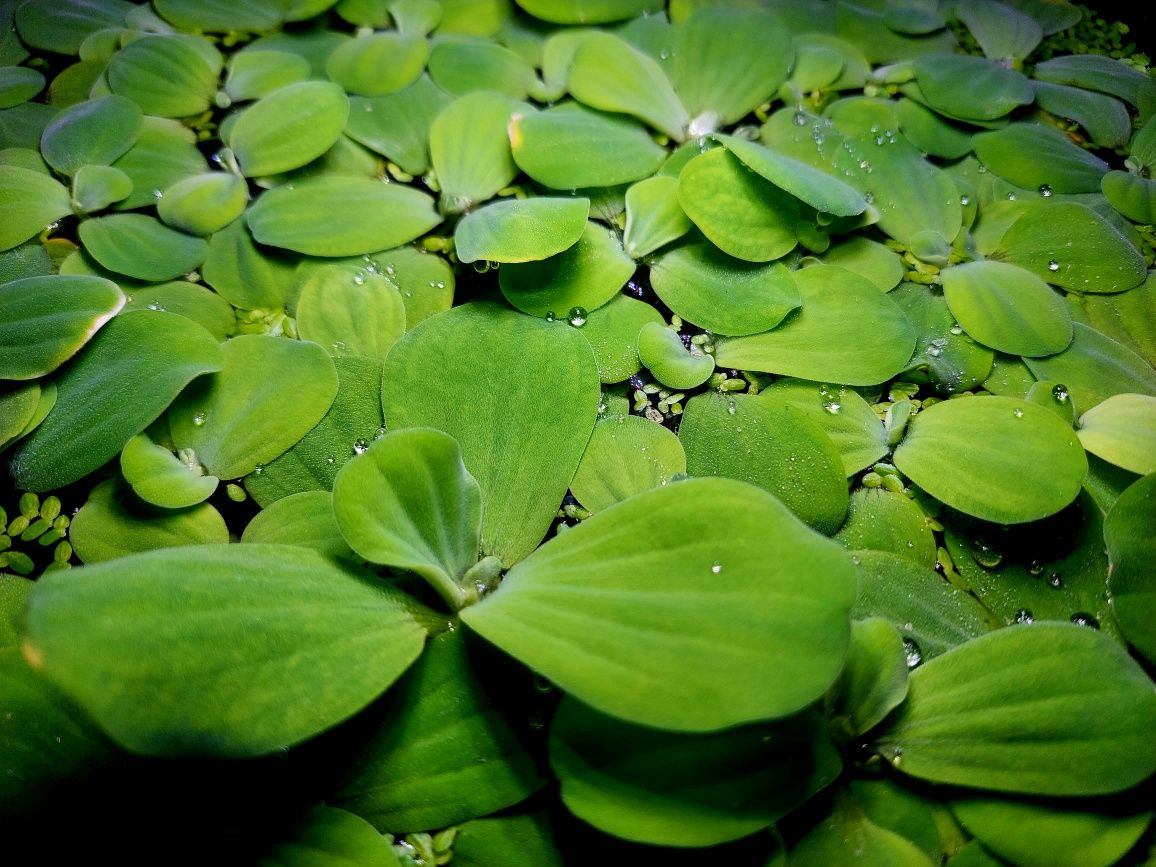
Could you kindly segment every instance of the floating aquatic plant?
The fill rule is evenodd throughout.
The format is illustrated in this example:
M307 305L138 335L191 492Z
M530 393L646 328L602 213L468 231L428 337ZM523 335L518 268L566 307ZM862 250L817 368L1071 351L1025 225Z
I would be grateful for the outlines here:
M132 862L403 865L726 864L1133 864L1153 845L1156 464L1155 85L1121 25L1100 25L1066 2L579 0L152 0L0 1L0 451L9 491L0 498L0 814L12 863L61 863L98 852Z

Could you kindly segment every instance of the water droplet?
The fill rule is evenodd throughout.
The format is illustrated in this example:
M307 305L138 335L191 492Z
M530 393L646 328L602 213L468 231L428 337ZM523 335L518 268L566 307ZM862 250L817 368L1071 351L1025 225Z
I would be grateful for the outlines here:
M1097 619L1092 615L1085 612L1076 612L1070 617L1071 622L1079 626L1083 626L1095 629L1099 629L1099 624Z
M1049 184L1044 184L1039 187L1039 192L1041 196L1046 197L1050 197L1053 195L1053 191Z
M1013 414L1015 418L1022 418L1024 414L1023 410L1021 408L1017 408L1013 410Z
M711 572L714 574L719 574L722 570L722 566L717 560L711 567Z
M259 464L254 468L253 473L255 476L259 476L263 474L264 470L264 465Z
M1066 385L1058 384L1052 388L1052 394L1055 400L1061 403L1063 403L1067 401L1069 397L1069 393Z
M571 308L568 314L568 321L571 326L578 328L583 327L587 321L588 314L585 308L578 306Z
M544 318L546 322L552 322L556 321L556 316L553 310L546 311Z
M859 557L853 554L851 558L853 565L857 566L860 565L861 561Z
M806 125L807 121L807 114L802 110L797 110L793 117L794 124L801 127Z
M961 206L968 206L970 203L970 198L966 195L961 195L959 201Z
M868 204L872 204L875 198L873 192L868 191L863 194L864 201Z
M164 194L162 190L158 189L154 189L152 192L153 197L156 199L161 199Z
M912 639L903 637L903 645L905 653L907 668L913 669L922 663L923 659L921 650L916 642Z
M366 281L366 275L364 271L359 270L354 274L353 280L354 284L359 285L364 285Z
M957 322L950 327L950 333L954 335L959 335L963 333L963 329Z
M436 288L441 289L445 289L446 285L445 281L439 280L436 284Z
M874 138L874 143L878 146L882 146L886 142L886 138L882 135L876 135Z
M162 306L156 302L150 302L147 306L147 310L158 311L163 310Z
M870 173L874 170L868 160L863 159L858 162L858 167L866 173Z
M974 560L981 566L987 569L996 569L1002 564L1003 558L1003 553L983 539L976 539L971 544L971 553Z
M837 414L841 411L841 404L833 401L824 404L824 410L829 413L834 415Z
M737 411L737 407L735 401L732 399L728 399L727 404L727 411L729 415L735 415Z
M1027 609L1019 609L1014 616L1014 622L1018 624L1029 624L1033 622L1034 618L1032 612Z
M1053 259L1049 261L1047 266L1049 271L1055 272L1059 270L1060 266L1059 262Z
M197 412L192 419L193 425L198 427L202 426L206 423L207 417L206 413L202 412Z
M1028 567L1029 574L1033 576L1038 576L1042 574L1045 568L1044 563L1039 560L1032 560Z
M332 347L335 352L345 352L347 349L347 344L343 341L339 341L332 342Z
M1006 195L1007 201L1017 201L1017 195L1013 192L1009 191Z
M326 458L326 460L327 464L332 465L335 463L335 456L331 455Z
M1063 585L1062 576L1057 572L1052 572L1048 579L1048 584L1055 589L1060 589Z
M387 263L384 267L384 272L386 275L391 277L396 275L396 269L395 265L391 263Z
M671 54L669 49L664 48L660 50L659 56L661 60L666 60L670 58Z
M939 357L943 351L940 347L932 345L928 349L928 354L934 357Z
M358 455L364 454L368 450L369 446L368 442L363 439L358 439L353 443L352 448L353 454Z
M374 440L380 440L385 436L387 432L385 427L379 427L374 435Z

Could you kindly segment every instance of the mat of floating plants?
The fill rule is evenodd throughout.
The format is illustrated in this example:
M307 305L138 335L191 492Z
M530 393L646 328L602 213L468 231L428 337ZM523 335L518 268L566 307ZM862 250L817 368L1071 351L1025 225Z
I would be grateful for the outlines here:
M2 0L0 10L0 809L0 858L11 864L116 863L506 867L573 865L1099 865L1144 863L1152 847L1156 729L1156 281L1156 85L1126 28L1061 0L516 0Z

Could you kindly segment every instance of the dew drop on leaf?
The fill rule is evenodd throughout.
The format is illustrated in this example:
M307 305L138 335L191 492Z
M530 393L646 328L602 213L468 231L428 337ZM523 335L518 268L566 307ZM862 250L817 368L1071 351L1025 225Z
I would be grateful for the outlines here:
M1018 624L1029 624L1033 622L1034 618L1032 612L1027 609L1019 609L1014 616L1014 622Z
M1094 616L1085 612L1076 612L1070 618L1071 622L1076 625L1088 627L1094 629L1099 629L1099 622Z
M199 412L194 415L193 420L193 425L199 427L203 426L206 422L207 416L205 412Z
M1055 400L1061 403L1065 403L1069 397L1069 393L1066 385L1058 384L1052 388L1052 394Z
M578 306L571 308L568 314L568 321L571 326L578 328L583 327L587 321L588 314L585 308Z
M1049 261L1047 266L1049 271L1055 272L1059 270L1060 266L1059 262L1053 259Z
M1041 196L1045 197L1050 197L1053 195L1053 191L1049 184L1044 184L1039 187L1039 192Z
M1063 585L1062 576L1057 572L1052 572L1048 578L1048 582L1051 587L1055 589L1060 589Z
M906 662L908 669L913 669L922 663L923 659L921 650L916 642L912 639L904 637L903 640Z
M1017 408L1013 411L1013 415L1017 418L1022 418L1024 413L1022 409Z
M839 413L841 409L841 404L832 401L824 404L824 410L830 414L834 415Z
M968 206L970 203L970 198L966 195L961 196L959 201L961 206Z
M1042 574L1045 568L1043 562L1039 560L1034 560L1029 564L1028 573L1034 576L1038 576Z
M722 567L721 563L715 561L711 567L711 572L714 574L718 574L722 571Z
M556 318L555 312L551 310L546 312L544 319L548 322L555 322Z
M363 439L357 439L352 446L352 452L356 455L364 454L368 450L369 446L368 442Z
M727 400L727 410L728 414L732 416L736 414L737 410L736 404L734 400Z

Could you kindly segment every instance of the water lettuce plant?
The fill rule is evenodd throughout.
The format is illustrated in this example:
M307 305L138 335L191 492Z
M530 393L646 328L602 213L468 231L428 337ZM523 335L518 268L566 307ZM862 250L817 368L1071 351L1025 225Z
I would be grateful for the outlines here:
M232 0L0 0L0 814L7 862L57 864L100 853L127 862L499 867L604 864L1112 865L1145 863L1154 845L1156 602L1156 279L1156 86L1136 48L1082 6L1032 0Z

